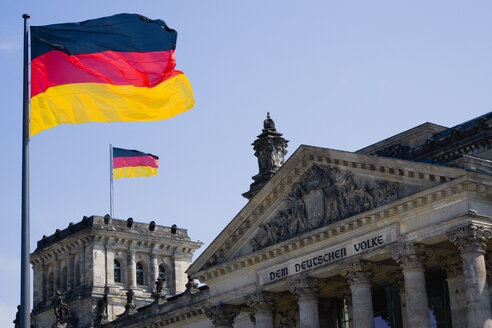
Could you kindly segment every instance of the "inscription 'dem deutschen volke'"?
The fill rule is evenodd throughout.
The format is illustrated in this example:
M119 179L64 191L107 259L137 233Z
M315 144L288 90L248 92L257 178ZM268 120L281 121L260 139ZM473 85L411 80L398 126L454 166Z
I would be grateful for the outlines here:
M353 242L346 243L337 247L333 247L321 252L317 252L311 255L305 256L296 260L290 261L284 265L260 274L260 279L263 284L268 283L318 267L350 257L358 254L367 251L380 247L392 241L392 229L378 234L360 238Z

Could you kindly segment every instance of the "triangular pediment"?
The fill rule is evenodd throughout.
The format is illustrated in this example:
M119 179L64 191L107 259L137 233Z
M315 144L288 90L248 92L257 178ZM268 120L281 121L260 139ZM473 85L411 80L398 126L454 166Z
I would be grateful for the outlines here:
M257 252L274 244L280 243L323 227L332 225L349 218L373 211L401 199L448 182L466 174L465 170L423 163L353 153L309 146L301 146L259 192L249 202L193 264L187 271L192 275L233 259Z

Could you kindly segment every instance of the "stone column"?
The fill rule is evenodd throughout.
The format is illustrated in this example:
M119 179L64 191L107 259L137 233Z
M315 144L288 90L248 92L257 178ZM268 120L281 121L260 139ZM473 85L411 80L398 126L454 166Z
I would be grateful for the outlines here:
M448 254L450 255L443 256L439 258L439 262L444 270L446 271L449 296L451 313L453 326L458 327L466 327L467 323L466 302L461 257L457 254Z
M463 272L466 295L467 327L492 327L489 293L486 278L486 271L484 255L485 254L486 242L492 235L491 229L474 223L469 223L456 229L448 233L449 240L457 246L461 254L463 266Z
M233 305L224 304L220 304L206 309L205 312L206 316L213 322L214 327L227 328L233 328L234 319L240 312L238 307Z
M297 296L299 310L300 324L300 328L319 328L318 298L317 297L319 291L317 282L310 278L301 278L293 280L289 284L289 290Z
M375 270L375 265L365 261L354 261L354 262L343 264L341 269L341 273L347 280L351 291L352 299L353 323L353 328L374 328L374 320L371 287L371 281L372 275Z
M419 328L430 327L430 321L427 295L425 279L425 264L430 254L430 250L419 244L413 243L408 243L395 247L392 251L392 258L401 266L403 273L405 285L405 304L407 312L407 322L409 328Z
M258 328L274 328L274 309L275 311L274 300L275 296L273 294L266 292L259 292L251 296L245 298L245 302L248 306L252 308L254 312L255 322L255 326Z
M156 253L152 253L151 255L150 272L151 284L149 284L149 286L153 286L153 284L157 281L158 277L159 270L158 263L157 255Z
M127 277L128 281L128 287L132 289L136 287L136 262L135 251L130 249L128 255Z

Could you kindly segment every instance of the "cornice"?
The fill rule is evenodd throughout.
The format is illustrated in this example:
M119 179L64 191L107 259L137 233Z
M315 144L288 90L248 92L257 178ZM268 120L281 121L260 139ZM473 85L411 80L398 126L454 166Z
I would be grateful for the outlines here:
M109 246L114 249L127 249L131 246L136 250L155 251L173 254L191 254L203 245L203 243L177 239L154 237L150 238L147 236L143 237L135 234L120 232L108 233L108 231L102 231L98 229L92 228L87 230L83 230L74 234L55 243L41 249L36 249L30 256L30 260L32 264L38 264L42 259L49 260L57 255L64 254L69 255L76 249L89 244Z
M428 205L441 202L446 199L461 193L476 192L492 196L492 184L486 184L467 181L467 176L462 177L406 197L385 205L317 229L279 243L264 248L258 251L235 258L203 270L198 271L192 276L198 279L203 283L240 270L260 264L279 256L298 250L321 241L336 237L342 240L344 235L350 233L352 234L358 231L364 232L372 225L380 223L389 223L399 219L408 213Z

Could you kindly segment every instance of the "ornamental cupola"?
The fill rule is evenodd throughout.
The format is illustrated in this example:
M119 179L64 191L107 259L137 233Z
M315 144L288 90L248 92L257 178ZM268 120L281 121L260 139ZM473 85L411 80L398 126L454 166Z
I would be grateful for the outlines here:
M287 153L287 149L286 151L288 141L276 130L274 121L270 118L270 113L267 113L267 117L263 123L263 128L262 132L252 144L255 151L254 155L258 158L259 173L252 177L254 181L250 186L250 190L243 194L243 197L249 199L253 198L256 194L278 170L283 165L285 156Z

